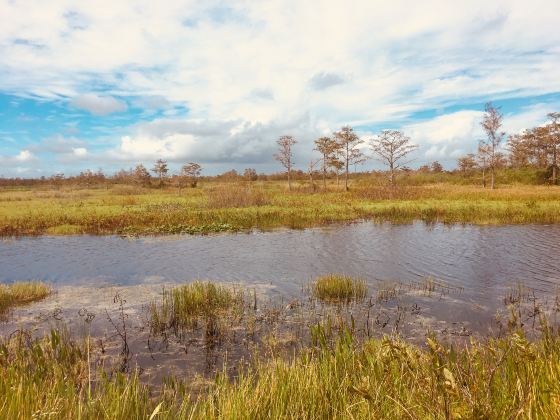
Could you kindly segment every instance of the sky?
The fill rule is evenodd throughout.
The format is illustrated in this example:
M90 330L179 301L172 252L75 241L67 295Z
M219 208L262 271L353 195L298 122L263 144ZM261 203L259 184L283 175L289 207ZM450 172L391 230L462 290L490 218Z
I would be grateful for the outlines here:
M306 1L156 1L132 0L82 2L61 0L37 1L0 0L0 176L33 177L58 173L75 174L84 169L102 169L108 173L142 163L150 167L158 157L168 160L173 171L189 161L200 162L206 175L252 167L263 173L282 170L272 158L280 135L294 135L298 141L294 149L296 168L305 169L310 160L317 157L312 141L349 123L364 140L363 151L371 155L366 142L383 129L400 129L418 146L412 167L438 160L447 168L453 168L458 156L474 151L482 134L480 124L485 102L492 101L504 113L504 129L509 135L545 122L547 112L560 111L560 31L558 23L560 4L557 0L467 1ZM361 170L381 167L372 159Z

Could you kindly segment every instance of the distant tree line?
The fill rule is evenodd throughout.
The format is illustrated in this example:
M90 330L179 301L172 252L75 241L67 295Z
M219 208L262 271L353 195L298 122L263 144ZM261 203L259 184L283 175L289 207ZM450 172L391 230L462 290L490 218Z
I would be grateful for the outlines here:
M202 176L202 166L194 161L183 165L177 174L171 174L166 160L158 159L150 170L142 164L128 170L123 169L110 176L104 174L100 168L97 172L87 169L74 176L68 176L58 173L49 177L33 178L0 178L0 186L25 186L46 184L58 187L65 185L79 185L89 189L92 185L131 184L148 187L174 186L180 188L196 188L200 180L234 181L288 180L288 188L292 189L292 180L309 180L315 190L315 178L322 178L323 189L327 187L327 179L335 179L338 185L343 174L345 191L349 189L349 177L354 176L365 176L365 173L357 173L356 167L371 158L385 164L388 184L394 185L398 173L445 173L443 166L437 161L421 166L414 171L409 166L411 153L418 148L401 130L384 130L368 140L370 155L364 153L363 140L347 125L327 136L318 137L314 142L314 150L319 156L311 159L307 166L307 170L295 169L294 147L298 142L292 135L283 135L277 141L278 149L274 156L284 169L285 173L260 174L253 168L246 168L242 173L232 170L213 176ZM560 151L560 112L549 113L547 123L507 137L502 129L503 115L498 108L487 102L481 124L486 137L479 140L477 151L457 158L457 172L465 177L477 173L482 175L482 186L494 188L496 170L503 168L536 168L546 172L546 182L558 185L558 162ZM354 174L349 173L354 166Z

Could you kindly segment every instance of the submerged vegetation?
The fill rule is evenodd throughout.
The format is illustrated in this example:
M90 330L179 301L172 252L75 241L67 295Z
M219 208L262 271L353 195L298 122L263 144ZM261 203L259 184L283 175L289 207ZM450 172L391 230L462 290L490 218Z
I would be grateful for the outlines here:
M313 293L318 299L329 302L348 302L352 300L359 300L365 298L367 293L367 286L364 280L360 279L355 279L348 276L337 274L328 274L320 277L314 280L312 287Z
M151 189L119 185L106 189L83 189L63 188L59 190L26 189L22 190L0 189L0 236L56 234L160 234L175 233L202 234L253 229L270 229L279 227L302 228L356 220L367 220L406 223L416 220L431 222L493 224L560 223L560 190L554 186L503 185L506 172L495 175L502 182L499 189L490 190L471 185L456 185L451 182L462 182L464 178L443 174L426 176L417 174L410 182L403 176L398 187L388 187L372 178L351 178L348 192L343 191L331 180L325 190L312 188L308 181L293 181L291 192L287 191L284 183L274 181L239 183L201 183L199 188L179 189L173 188Z
M0 316L6 313L12 307L25 304L44 299L51 293L51 288L43 282L18 282L8 285L0 284Z

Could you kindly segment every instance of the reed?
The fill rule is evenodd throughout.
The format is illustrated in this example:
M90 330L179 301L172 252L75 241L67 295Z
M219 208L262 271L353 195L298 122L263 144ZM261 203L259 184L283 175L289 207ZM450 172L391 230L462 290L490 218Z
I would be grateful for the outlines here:
M232 312L239 312L243 310L244 298L242 291L211 282L196 281L189 284L176 287L164 291L160 302L152 302L149 307L151 332L162 332L168 329L173 329L177 330L194 326L200 318L209 319L215 319Z
M25 304L44 299L52 292L51 288L46 284L42 282L31 281L29 282L17 282L8 285L4 284L0 284L0 315L4 314L12 307Z
M351 277L339 274L329 274L319 277L312 283L312 290L315 297L321 300L329 302L349 302L353 300L360 300L365 298L367 293L367 286L364 280L360 279L355 279Z

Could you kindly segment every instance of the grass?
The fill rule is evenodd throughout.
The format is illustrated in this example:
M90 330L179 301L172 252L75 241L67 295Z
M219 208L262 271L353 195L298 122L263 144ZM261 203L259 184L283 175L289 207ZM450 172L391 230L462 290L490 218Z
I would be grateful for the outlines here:
M255 418L353 418L357 419L384 418L388 419L417 418L516 418L539 419L560 418L560 339L545 325L543 337L531 343L519 332L513 332L503 338L471 342L467 347L453 348L431 339L421 348L406 343L397 338L370 339L362 345L355 344L349 331L343 332L332 346L311 347L298 356L259 362L234 379L220 374L204 393L192 397L188 386L178 378L170 379L157 389L142 384L137 370L128 375L107 371L97 357L99 349L91 348L91 355L83 344L73 341L65 332L55 331L41 339L33 339L22 333L0 342L0 418L29 418L36 417L98 419L127 418L133 419L218 418L250 419Z
M153 332L162 332L170 328L177 330L194 326L200 318L209 319L215 319L231 311L242 310L244 299L243 292L229 287L210 282L196 281L190 284L178 286L168 290L164 290L161 303L153 302L149 308L151 328Z
M17 282L9 285L0 284L0 315L4 314L12 307L25 304L44 299L51 293L51 288L43 282Z
M313 282L312 289L314 296L321 300L329 302L349 302L353 300L359 300L365 298L367 293L367 287L365 281L361 279L355 279L351 277L339 274L328 274L319 277Z
M207 182L199 188L179 189L143 189L117 185L108 189L73 189L69 187L58 190L22 189L0 189L0 236L90 234L149 234L172 233L202 234L235 231L255 228L265 230L279 227L302 228L363 219L381 222L408 223L415 220L430 222L487 224L560 223L560 188L551 186L519 185L502 185L496 190L483 189L478 186L447 183L406 185L403 177L401 186L391 189L367 179L352 180L350 192L344 192L331 182L327 191L312 193L307 182L299 181L294 183L292 192L287 191L285 182L259 181L251 184Z

